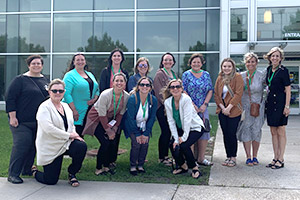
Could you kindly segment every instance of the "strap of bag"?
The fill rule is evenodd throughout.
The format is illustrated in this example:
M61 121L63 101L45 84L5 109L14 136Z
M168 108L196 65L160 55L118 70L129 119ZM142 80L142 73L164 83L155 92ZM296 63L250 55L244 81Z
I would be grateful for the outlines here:
M249 99L250 99L250 104L251 102L251 92L250 88L249 81L248 73L245 74L247 74L246 77L247 86Z
M31 78L27 76L28 78L29 79L30 79L39 90L41 94L45 99L46 97L43 93L41 89Z
M226 84L226 85L228 89L228 91L233 99L234 95L234 94L229 84ZM243 111L242 107L239 102L237 106L241 111Z

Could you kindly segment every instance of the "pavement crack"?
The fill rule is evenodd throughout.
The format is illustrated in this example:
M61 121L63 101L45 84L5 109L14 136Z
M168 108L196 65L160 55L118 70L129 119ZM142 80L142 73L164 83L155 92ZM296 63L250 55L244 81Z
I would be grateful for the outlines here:
M45 188L47 186L44 186L42 187L27 195L20 199L21 200L27 199L27 198L36 193Z
M175 191L171 198L171 200L173 200L178 190L180 185L178 183L175 190Z

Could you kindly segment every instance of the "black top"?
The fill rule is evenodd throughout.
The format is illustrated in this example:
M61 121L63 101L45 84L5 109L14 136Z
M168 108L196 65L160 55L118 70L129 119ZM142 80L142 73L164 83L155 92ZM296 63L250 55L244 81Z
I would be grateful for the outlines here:
M285 87L290 85L291 84L290 82L289 71L285 67L281 65L275 72L273 78L271 82L271 86L269 86L269 92L272 93L284 93L285 89ZM273 72L272 71L272 66L270 66L267 68L267 72L266 81L267 85L269 85L269 80L271 77Z
M16 110L16 116L19 123L26 122L36 122L36 115L39 105L47 98L48 94L46 87L49 82L48 78L42 77L31 77L23 75L19 75L13 79L7 91L6 96L6 112L8 113Z
M66 115L64 110L63 108L64 115L63 115L57 110L59 114L62 118L64 122L65 131L69 130L68 129L68 124Z
M102 71L101 73L100 80L100 93L101 93L105 90L109 88L110 88L111 71L111 70L110 66L109 68L105 67ZM125 75L127 79L127 82L129 77L127 71L122 68L121 69L121 70ZM126 85L126 92L127 90L127 83Z
M94 84L91 78L88 76L89 77L84 79L88 82L89 85L90 97L91 99L92 97L92 96Z

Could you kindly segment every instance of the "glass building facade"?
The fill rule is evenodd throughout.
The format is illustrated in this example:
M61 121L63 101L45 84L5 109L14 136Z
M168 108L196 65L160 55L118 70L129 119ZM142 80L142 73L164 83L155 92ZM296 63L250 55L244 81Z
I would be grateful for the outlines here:
M124 50L126 60L123 65L131 74L136 60L143 55L149 59L152 70L150 76L154 77L163 53L170 52L174 54L176 61L174 70L180 74L187 69L187 62L190 55L195 52L201 52L205 57L206 63L204 67L210 72L213 80L215 80L219 70L220 32L220 0L200 0L117 0L111 1L105 0L0 0L0 101L4 101L5 91L13 77L28 70L24 60L31 54L41 54L44 58L44 67L43 74L50 78L62 78L74 53L79 52L85 52L90 69L99 81L101 71L107 64L107 59L111 50L118 47Z

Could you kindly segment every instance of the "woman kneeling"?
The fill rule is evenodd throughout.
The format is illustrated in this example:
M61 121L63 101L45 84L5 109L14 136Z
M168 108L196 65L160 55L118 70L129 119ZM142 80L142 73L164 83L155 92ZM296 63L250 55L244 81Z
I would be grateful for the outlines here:
M61 169L64 154L65 155L69 155L72 159L72 164L68 167L69 177L69 182L74 188L80 185L75 175L80 169L86 153L87 146L83 139L76 133L74 123L72 111L68 105L68 104L61 102L65 92L65 83L59 79L54 79L49 85L48 90L50 98L41 104L38 110L37 115L38 127L36 143L37 151L37 164L43 166L44 172L39 172L35 166L31 169L37 181L45 184L52 185L56 184L58 181Z
M193 106L191 98L183 92L182 83L180 79L175 79L170 81L166 88L164 89L163 94L165 100L164 103L167 115L168 123L171 131L172 137L172 154L175 159L177 167L173 172L173 174L179 174L187 172L188 168L192 168L192 177L198 179L201 175L201 174L196 164L192 151L190 147L200 138L203 133L203 123ZM187 165L185 162L186 159Z

